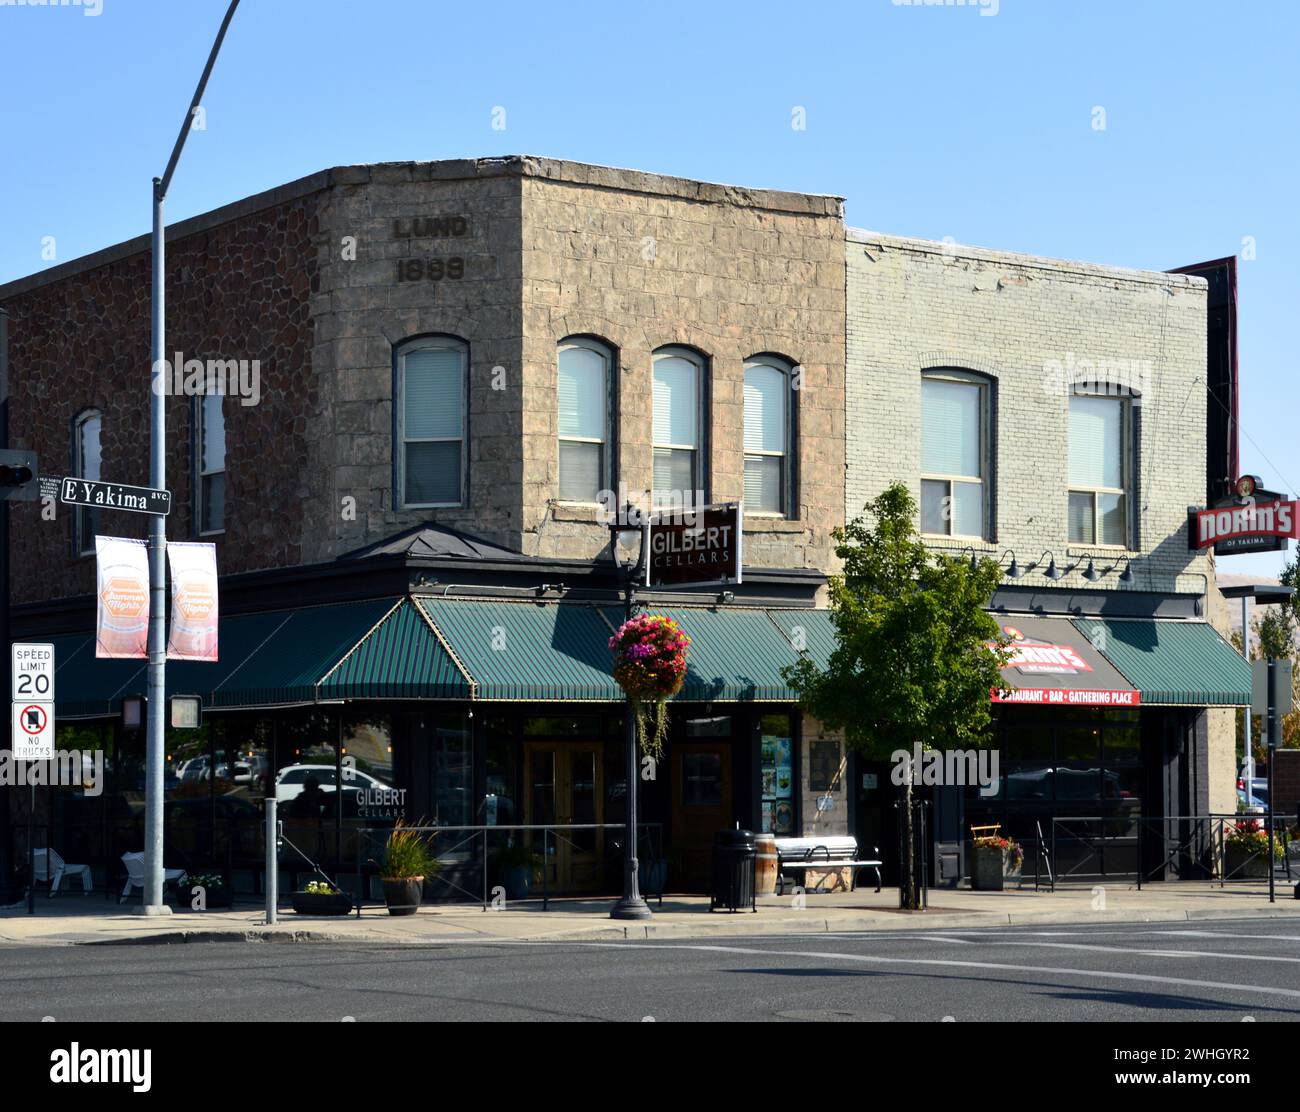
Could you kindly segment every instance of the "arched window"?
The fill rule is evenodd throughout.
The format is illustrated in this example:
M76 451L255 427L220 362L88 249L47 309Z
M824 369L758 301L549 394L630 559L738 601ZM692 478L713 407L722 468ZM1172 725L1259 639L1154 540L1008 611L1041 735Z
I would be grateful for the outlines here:
M569 337L558 344L557 359L559 497L562 501L596 503L600 490L611 489L613 457L612 413L614 353L608 345L588 337Z
M705 362L699 354L687 348L665 346L653 355L653 408L652 419L653 461L652 500L657 506L688 506L708 497L705 493L703 453Z
M215 378L208 381L204 394L194 397L193 452L194 463L195 527L200 536L224 532L224 511L226 480L226 427L224 413L224 382Z
M102 415L99 410L89 409L78 415L73 422L71 453L74 475L79 478L95 481L102 480L102 460L101 449ZM73 517L73 550L78 555L95 555L95 537L99 529L100 513L98 509L78 506Z
M399 347L396 358L395 407L397 502L404 509L463 505L465 493L468 345L454 337L429 337L411 341Z
M793 503L793 436L791 375L793 365L777 356L756 356L746 361L744 371L743 418L744 464L744 500L746 512L790 516Z
M983 376L957 369L945 368L923 372L922 383L921 533L981 540L989 537L990 402L991 382Z
M1132 470L1133 417L1130 396L1106 392L1092 392L1076 388L1069 400L1069 446L1068 536L1071 543L1127 546L1129 541L1129 494Z

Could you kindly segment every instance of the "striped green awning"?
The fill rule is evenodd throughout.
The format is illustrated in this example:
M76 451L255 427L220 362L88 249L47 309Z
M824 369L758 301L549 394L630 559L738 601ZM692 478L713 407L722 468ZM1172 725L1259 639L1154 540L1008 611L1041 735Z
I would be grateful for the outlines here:
M95 654L95 638L93 633L42 638L32 637L27 640L48 642L54 646L56 718L86 718L101 717L119 713L121 697L144 693L146 664L143 660L96 659Z
M797 696L782 677L781 668L795 662L799 655L779 624L765 610L740 608L653 607L651 612L673 618L691 638L686 682L677 699L683 701L743 702L756 701L794 702ZM606 616L616 626L622 622L622 611L606 609ZM791 629L798 622L791 618Z
M1248 706L1251 700L1250 664L1208 623L1180 621L1074 619L1074 624L1141 693L1142 705L1219 706Z
M767 612L789 641L796 654L806 653L820 669L826 669L838 642L830 611L825 609L774 609Z
M612 632L595 607L581 604L470 600L419 597L415 600L431 621L471 682L473 699L585 702L622 701L623 693L612 677L608 640Z
M409 600L403 600L316 685L321 699L468 699L471 694L470 682L442 642L426 616Z

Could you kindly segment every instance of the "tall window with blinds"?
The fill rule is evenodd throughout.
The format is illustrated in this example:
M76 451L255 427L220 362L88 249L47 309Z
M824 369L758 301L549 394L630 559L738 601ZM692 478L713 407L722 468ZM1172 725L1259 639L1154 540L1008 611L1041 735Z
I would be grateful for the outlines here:
M1073 543L1127 546L1129 537L1128 510L1129 444L1131 417L1127 398L1083 394L1076 394L1070 398L1068 463L1069 469L1068 517L1069 539Z
M987 470L988 384L979 378L952 371L926 373L922 379L922 476L921 531L926 534L979 539L987 536Z
M743 391L744 499L746 512L788 516L790 511L790 458L791 440L789 367L772 359L757 358L745 363Z
M653 362L653 477L652 488L654 505L692 505L701 498L702 480L700 436L704 366L699 356L687 349L667 348L656 353Z
M560 342L557 361L559 497L564 502L597 503L600 490L612 488L611 474L612 458L610 428L613 352L598 341L582 338L571 338Z
M74 420L72 452L75 477L97 481L102 480L101 453L102 414L96 410L86 410ZM73 518L73 550L78 555L95 554L95 536L99 528L99 510L91 507L76 507Z
M464 499L467 354L465 343L448 337L415 341L400 350L397 362L396 418L398 451L396 465L398 485L403 508L416 508L461 505Z
M202 535L224 532L224 508L226 484L226 431L224 415L224 395L218 382L210 382L206 393L195 398L195 482L197 531Z

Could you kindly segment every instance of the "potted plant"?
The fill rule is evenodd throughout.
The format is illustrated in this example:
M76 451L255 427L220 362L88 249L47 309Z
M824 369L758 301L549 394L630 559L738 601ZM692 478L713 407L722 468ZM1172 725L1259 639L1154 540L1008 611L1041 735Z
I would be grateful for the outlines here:
M528 898L538 869L543 866L543 856L531 848L520 844L508 844L497 851L494 856L495 865L508 900L523 900Z
M425 837L406 826L399 819L387 841L385 859L380 874L386 904L390 915L414 915L422 901L424 880L437 871L438 863Z
M1226 878L1267 878L1270 868L1268 835L1259 819L1241 819L1232 823L1226 831L1224 839L1224 874ZM1284 836L1280 831L1274 835L1272 857L1274 861L1280 860L1284 852Z
M197 873L189 873L183 886L178 889L178 899L185 905L182 910L200 911L231 908L233 904L233 888L221 874L211 872Z
M352 897L327 881L321 880L311 880L302 889L291 894L291 904L294 911L299 914L310 915L348 915L353 909Z
M970 875L971 887L976 890L1001 891L1004 886L1004 878L1008 872L1017 872L1023 864L1023 848L1012 839L998 835L991 835L974 838Z

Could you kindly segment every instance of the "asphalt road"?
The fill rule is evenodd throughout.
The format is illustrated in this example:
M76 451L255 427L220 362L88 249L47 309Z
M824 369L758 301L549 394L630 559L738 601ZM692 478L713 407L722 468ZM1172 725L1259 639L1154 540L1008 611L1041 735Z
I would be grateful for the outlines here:
M1300 921L1276 918L1187 923L757 937L652 942L384 945L226 943L63 947L4 947L0 952L0 1019L21 1021L226 1020L356 1021L403 1020L777 1020L1132 1021L1151 1020L1286 1021L1300 1018Z

